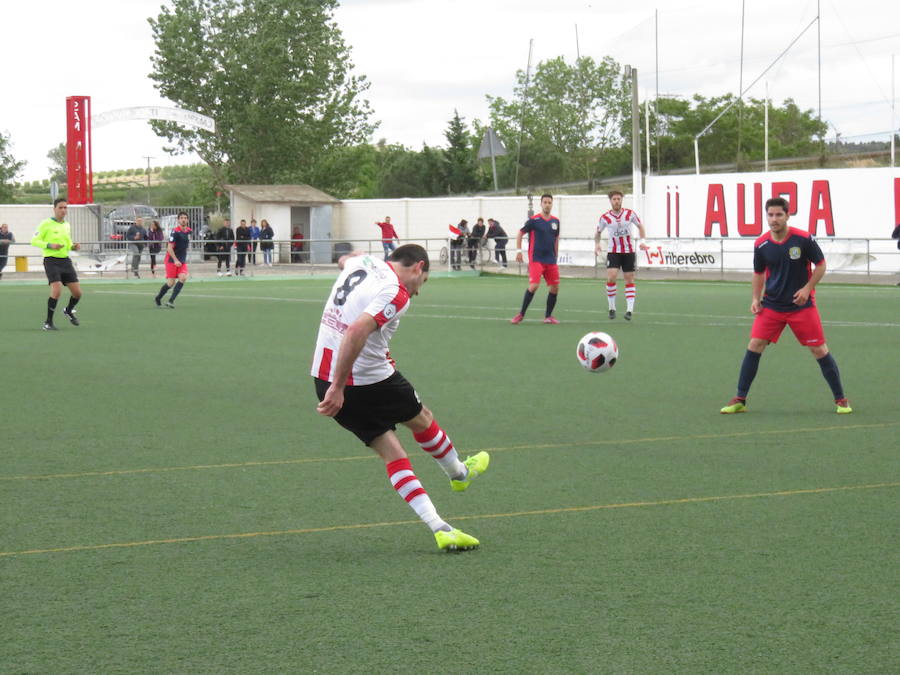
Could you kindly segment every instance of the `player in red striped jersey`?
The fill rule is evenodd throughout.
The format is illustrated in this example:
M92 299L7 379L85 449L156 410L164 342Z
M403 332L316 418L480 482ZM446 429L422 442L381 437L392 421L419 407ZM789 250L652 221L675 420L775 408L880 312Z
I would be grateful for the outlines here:
M609 239L609 251L607 255L607 280L606 287L610 320L616 317L617 275L621 268L625 282L626 308L625 320L631 320L633 313L636 296L635 273L636 252L638 245L642 251L649 247L644 243L645 229L634 210L622 208L623 193L619 191L612 191L608 195L612 208L600 217L595 234L595 251L598 256L602 253L601 233L606 229ZM635 241L633 237L633 229L636 225L641 239Z
M441 518L412 469L410 461L395 432L397 423L407 426L424 451L435 459L450 479L452 490L464 491L472 480L487 470L490 456L484 450L461 462L450 439L434 419L432 412L422 404L412 385L397 371L387 346L411 300L428 279L429 261L427 251L417 244L398 246L385 261L360 253L343 256L338 263L342 271L331 290L322 315L311 371L319 401L317 412L333 418L376 452L383 459L392 486L432 531L440 550L470 550L480 545L476 538L452 527Z

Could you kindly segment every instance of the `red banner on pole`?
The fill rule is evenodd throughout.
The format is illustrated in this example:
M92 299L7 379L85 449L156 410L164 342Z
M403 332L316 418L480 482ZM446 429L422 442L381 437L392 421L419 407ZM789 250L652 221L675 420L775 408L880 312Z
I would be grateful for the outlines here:
M90 96L70 96L66 98L67 148L67 196L69 204L84 204L93 202L91 148Z

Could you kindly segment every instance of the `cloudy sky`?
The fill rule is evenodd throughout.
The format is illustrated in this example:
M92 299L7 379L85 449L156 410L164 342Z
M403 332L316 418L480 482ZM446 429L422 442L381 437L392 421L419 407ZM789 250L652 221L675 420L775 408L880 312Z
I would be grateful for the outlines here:
M603 0L345 0L334 15L351 50L357 73L371 80L368 96L380 125L373 138L415 147L444 144L443 132L455 109L468 120L487 120L486 94L510 97L517 70L525 68L531 39L534 63L561 55L572 62L579 53L599 59L607 55L638 68L642 96L736 93L741 76L741 0L632 0L626 3ZM66 95L91 95L95 114L128 106L165 105L147 76L154 47L147 17L157 15L162 0L84 0L80 4L59 0L41 0L4 7L4 29L0 34L0 60L3 64L0 131L10 137L13 157L29 162L20 178L32 180L48 177L46 151L65 140L64 109ZM821 28L821 105L832 136L887 139L892 125L892 54L900 53L900 3L878 0L751 0L745 3L743 81L747 87L796 39L790 50L747 95L762 99L766 87L776 102L792 96L801 107L819 109L818 32ZM95 129L93 140L94 171L146 166L148 155L155 166L199 161L193 156L168 156L146 121L129 121ZM821 25L813 23L820 6Z

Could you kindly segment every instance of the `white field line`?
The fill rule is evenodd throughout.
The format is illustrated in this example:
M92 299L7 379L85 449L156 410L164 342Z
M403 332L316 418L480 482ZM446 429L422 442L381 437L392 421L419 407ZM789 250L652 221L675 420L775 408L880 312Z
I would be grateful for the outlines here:
M420 318L489 321L509 321L510 317L504 316L517 309L504 306L442 305L415 302L415 308L478 310L497 312L502 316L484 316L413 313L408 318ZM694 320L692 325L719 327L723 326L748 325L752 322L752 316L742 316L674 313L670 312L647 312L642 311L639 316L664 317L680 317ZM241 300L294 303L324 305L323 299L295 298L268 296L227 295L190 293L188 297L217 300ZM822 320L823 325L840 327L883 328L900 328L900 323L888 322L870 322ZM594 316L606 316L607 309L590 310L570 308L560 308L566 314L582 314ZM111 291L101 290L94 293L108 295L121 295L149 297L150 293L133 291ZM685 321L641 321L647 325L661 325L678 326L685 325ZM701 319L712 319L718 321L696 321Z

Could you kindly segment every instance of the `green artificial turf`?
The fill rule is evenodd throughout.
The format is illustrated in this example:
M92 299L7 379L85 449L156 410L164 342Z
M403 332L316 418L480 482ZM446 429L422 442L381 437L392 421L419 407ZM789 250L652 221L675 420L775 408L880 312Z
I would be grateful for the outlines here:
M733 392L749 332L749 283L641 282L634 322L608 321L602 281L562 280L557 327L541 324L546 290L539 290L523 325L509 325L522 300L523 278L483 277L430 279L401 323L391 353L463 456L485 448L493 454L490 471L463 494L453 493L438 466L419 450L407 429L398 432L441 516L482 540L481 550L452 556L439 553L429 532L391 488L376 456L332 421L317 415L308 367L329 279L189 281L173 312L152 306L158 284L85 282L78 329L57 313L58 333L42 333L46 286L0 285L3 467L0 471L0 672L898 672L900 464L897 380L900 373L900 295L895 287L821 285L817 294L828 340L855 413L836 416L830 391L812 357L788 332L765 354L744 415L718 414ZM608 374L586 374L574 359L577 340L591 329L610 332L620 344L620 361Z

